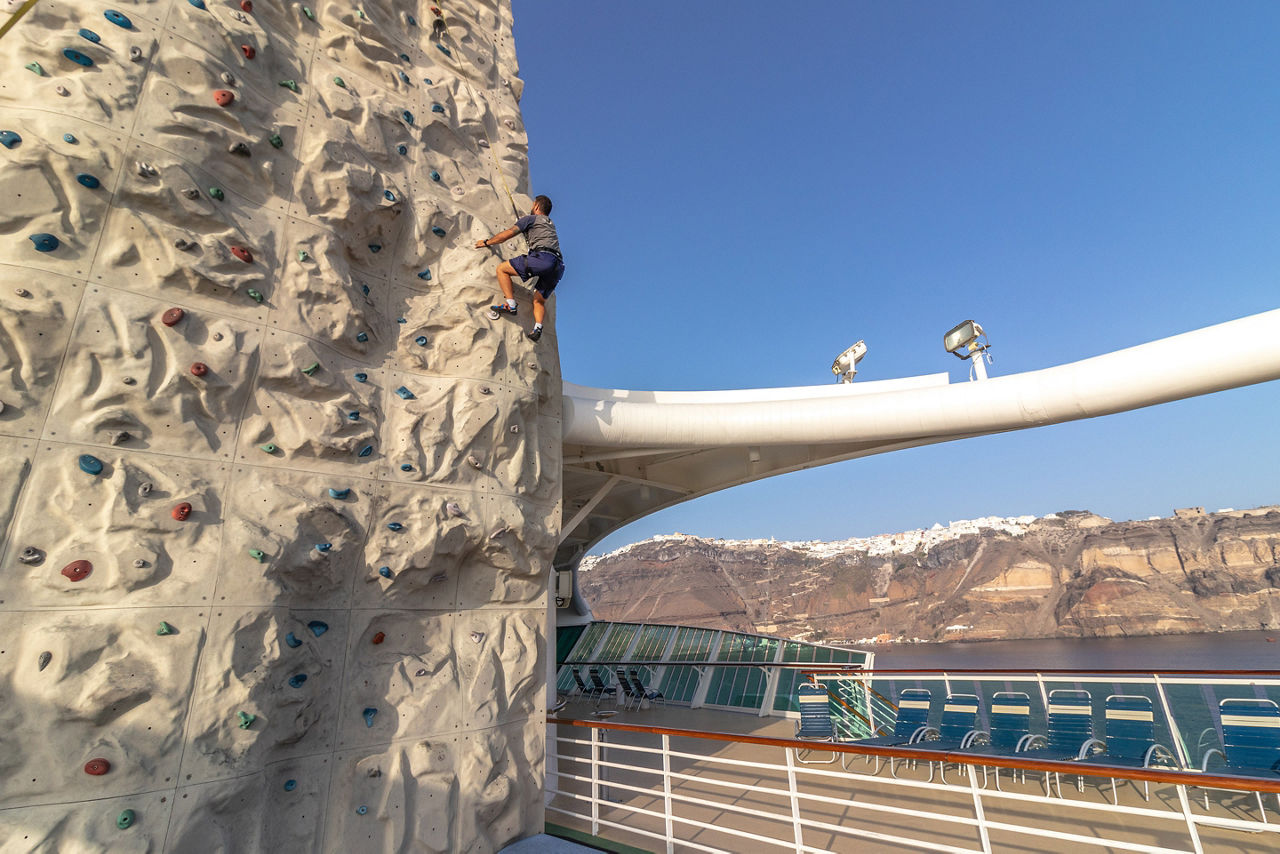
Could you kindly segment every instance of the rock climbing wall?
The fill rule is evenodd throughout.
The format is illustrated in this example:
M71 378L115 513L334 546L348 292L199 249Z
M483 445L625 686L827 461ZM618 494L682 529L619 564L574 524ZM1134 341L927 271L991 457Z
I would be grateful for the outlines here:
M0 43L0 763L0 851L491 851L542 828L548 574L560 519L560 381L553 324L537 345L524 337L528 300L518 319L488 320L498 251L473 248L529 209L527 158L509 0L469 0L432 6L404 0L40 0Z

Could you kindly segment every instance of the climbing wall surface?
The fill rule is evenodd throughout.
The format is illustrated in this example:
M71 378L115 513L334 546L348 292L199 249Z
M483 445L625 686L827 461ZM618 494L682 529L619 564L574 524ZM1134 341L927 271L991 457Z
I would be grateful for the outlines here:
M553 326L535 345L515 319L488 320L498 253L473 247L529 210L529 186L509 0L468 0L435 7L406 0L40 0L0 42L0 772L0 851L491 851L542 828L547 581L560 518L560 381ZM0 0L0 23L20 4Z

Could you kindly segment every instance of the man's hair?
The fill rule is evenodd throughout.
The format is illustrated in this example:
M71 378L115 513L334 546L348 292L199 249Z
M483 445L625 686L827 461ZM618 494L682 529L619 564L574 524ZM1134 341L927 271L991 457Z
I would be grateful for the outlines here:
M552 202L550 198L544 195L537 195L534 200L535 205L538 206L544 215L549 215L552 210Z

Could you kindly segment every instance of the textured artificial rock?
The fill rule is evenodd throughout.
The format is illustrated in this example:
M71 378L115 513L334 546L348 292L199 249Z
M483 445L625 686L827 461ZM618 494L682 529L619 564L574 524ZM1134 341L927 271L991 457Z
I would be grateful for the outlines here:
M449 3L439 51L427 6L405 0L307 3L258 0L248 12L229 0L41 0L7 36L0 58L0 126L20 137L0 152L0 403L0 840L3 850L490 851L542 829L548 571L560 524L560 382L553 323L535 346L512 319L489 320L484 309L497 298L495 254L472 246L509 225L531 202L508 0ZM69 43L94 63L76 64L61 53ZM83 770L92 758L111 764L100 777ZM75 36L81 26L100 34L98 44ZM59 572L83 560L92 572Z

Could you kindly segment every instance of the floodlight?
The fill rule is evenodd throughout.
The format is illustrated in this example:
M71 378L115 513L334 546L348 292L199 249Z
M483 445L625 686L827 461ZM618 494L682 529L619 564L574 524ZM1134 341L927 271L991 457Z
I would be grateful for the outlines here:
M868 348L863 340L859 340L839 355L832 364L831 371L838 377L838 381L844 383L852 382L856 373L856 365L866 354Z
M963 360L971 360L971 379L975 377L980 380L986 380L986 363L992 361L988 352L990 345L983 328L975 320L967 320L948 331L944 336L944 349ZM958 352L967 348L967 352Z

